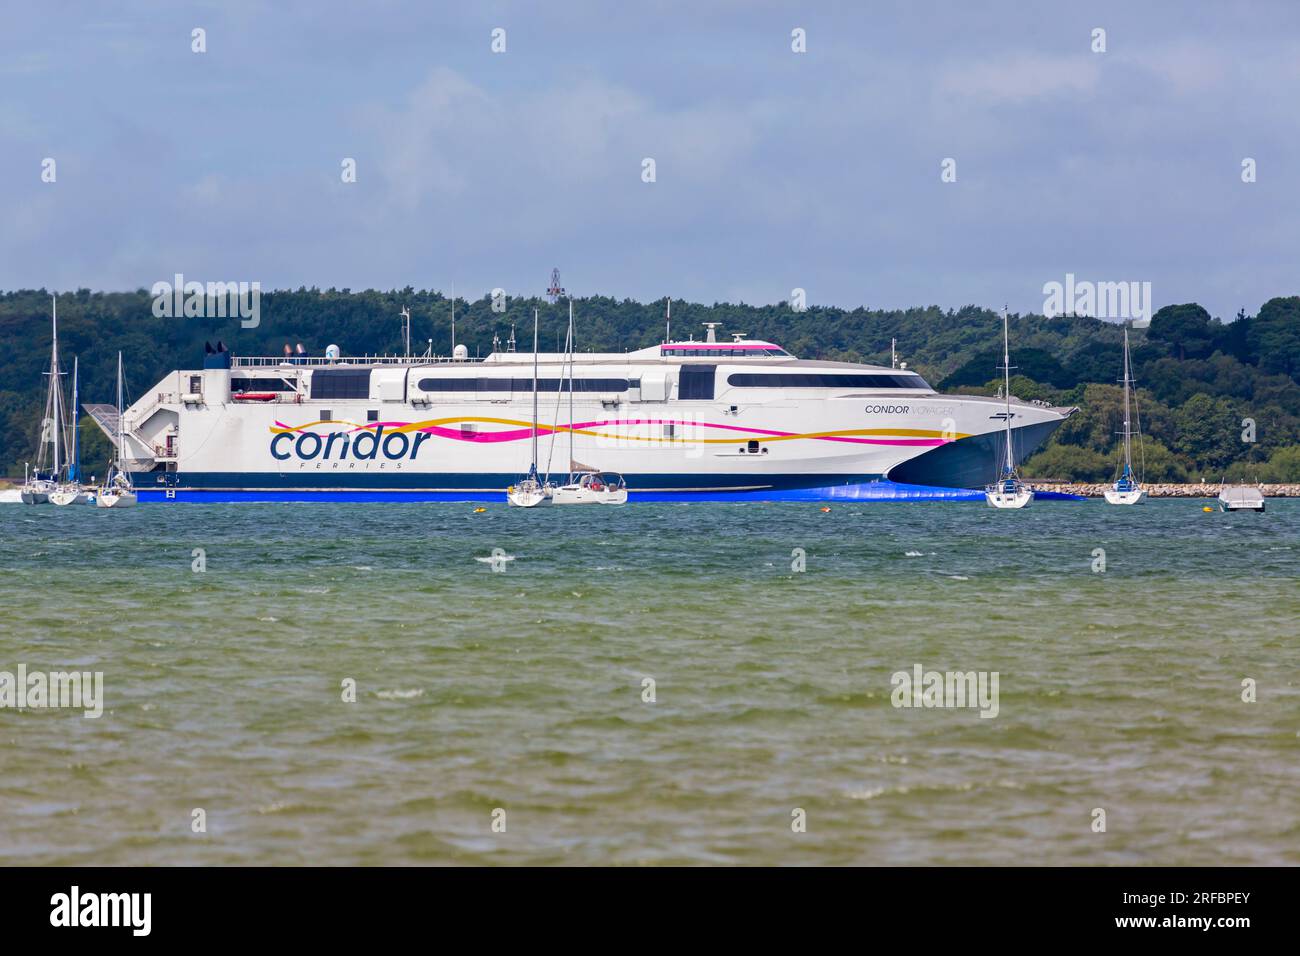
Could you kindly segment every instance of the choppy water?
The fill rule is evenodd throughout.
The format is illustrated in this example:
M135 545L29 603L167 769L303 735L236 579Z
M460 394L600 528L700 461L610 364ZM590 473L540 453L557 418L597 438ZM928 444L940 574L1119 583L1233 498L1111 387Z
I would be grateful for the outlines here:
M1267 515L1203 514L1201 501L1161 501L1130 509L1047 503L1016 514L963 504L816 505L706 504L522 512L462 505L143 505L131 511L0 507L0 669L104 671L106 710L97 721L68 710L0 710L0 862L55 864L705 863L1060 864L1300 863L1300 501L1271 501ZM926 669L999 671L999 714L891 707L891 675L919 663ZM1243 677L1258 681L1258 703L1241 701ZM193 808L206 810L208 833L191 833ZM343 679L356 679L357 703L341 701ZM807 832L791 832L793 808L806 811ZM1096 807L1107 810L1107 833L1090 829ZM491 831L493 809L506 810L506 833ZM193 572L193 548L205 549L207 571ZM793 549L805 550L806 572L792 572ZM645 677L654 678L656 702L642 702ZM1105 549L1106 572L1093 572L1095 548ZM494 547L515 558L493 570Z

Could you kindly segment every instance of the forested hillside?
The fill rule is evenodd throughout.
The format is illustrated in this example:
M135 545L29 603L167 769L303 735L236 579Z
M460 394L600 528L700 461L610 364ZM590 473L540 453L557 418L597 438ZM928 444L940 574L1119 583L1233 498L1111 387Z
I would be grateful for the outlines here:
M1300 295L1265 302L1256 315L1220 323L1194 303L1160 309L1148 329L1133 331L1133 358L1145 434L1146 478L1156 481L1234 478L1300 481ZM82 401L111 401L117 349L124 352L130 391L136 395L174 368L199 366L205 341L223 340L238 355L281 355L285 344L303 343L313 355L336 342L346 355L401 352L400 308L411 308L414 351L449 352L451 302L439 293L409 289L389 292L303 289L262 294L259 327L244 330L237 319L155 318L148 292L96 293L85 290L59 295L60 340L65 372L80 357ZM995 393L1000 359L1000 317L976 306L944 311L936 307L891 311L812 308L796 313L786 305L702 304L673 302L673 337L700 336L703 321L721 322L721 330L777 341L798 356L889 364L891 338L896 338L900 358L941 390ZM1121 328L1089 318L1025 315L1012 317L1013 394L1081 408L1025 467L1029 476L1106 481L1114 471L1120 400ZM50 342L50 295L42 289L0 294L0 472L18 476L35 449ZM664 335L664 300L648 303L593 297L574 301L580 350L617 351L657 344ZM521 350L530 348L532 309L541 308L543 349L555 349L563 336L565 312L543 299L513 299L497 314L487 299L457 302L457 339L474 355L490 352L494 333L504 341L515 323ZM92 425L86 423L86 462L105 453ZM1255 442L1243 441L1243 419L1253 419Z

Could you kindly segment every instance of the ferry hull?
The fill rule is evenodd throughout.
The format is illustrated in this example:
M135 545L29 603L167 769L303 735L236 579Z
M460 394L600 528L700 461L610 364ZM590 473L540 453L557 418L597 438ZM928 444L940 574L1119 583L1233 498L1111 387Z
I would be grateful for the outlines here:
M539 381L549 384L546 399L535 413L533 364L516 354L494 355L476 364L365 363L330 359L315 365L268 364L260 359L233 360L222 352L204 370L172 372L122 415L120 456L143 500L214 500L217 495L256 500L493 500L517 481L536 444L539 465L557 476L588 468L622 474L633 501L650 495L766 497L795 491L860 486L886 478L910 484L979 488L987 481L996 439L1011 414L1017 460L1030 452L1073 410L980 397L937 395L914 373L856 365L795 360L785 354L755 359L720 354L703 363L671 353L692 347L690 343L623 355L586 355L562 393L566 364L548 355ZM88 408L105 432L118 434L115 409Z
M998 475L1004 440L1001 433L992 432L965 438L928 451L890 469L888 478L901 483L959 488L981 488ZM1044 443L1064 419L1031 424L1015 428L1012 433L1013 455L1017 463L1025 459Z

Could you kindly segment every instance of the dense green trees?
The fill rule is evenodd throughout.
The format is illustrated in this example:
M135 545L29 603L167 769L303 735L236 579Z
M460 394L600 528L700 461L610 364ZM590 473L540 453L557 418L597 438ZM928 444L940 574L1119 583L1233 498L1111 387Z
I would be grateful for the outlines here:
M1154 315L1149 330L1132 332L1133 359L1144 432L1147 477L1152 480L1246 477L1300 479L1300 296L1270 299L1257 314L1223 324L1195 303L1167 306ZM237 319L155 318L146 290L124 293L69 292L59 296L61 348L66 360L80 356L83 401L112 401L116 350L124 351L130 392L136 396L172 369L198 366L205 341L223 340L239 355L281 355L284 345L302 343L315 355L334 342L347 354L397 353L402 349L399 309L411 309L413 351L449 352L451 302L439 293L408 288L388 292L305 289L264 293L257 328L243 329ZM673 337L700 336L703 321L722 322L722 330L778 341L799 356L888 364L891 339L896 339L900 359L945 390L993 394L999 381L1001 325L998 314L971 305L960 309L846 310L815 307L796 313L787 306L673 302ZM1026 467L1034 476L1105 480L1113 474L1121 422L1119 386L1122 332L1118 326L1083 317L1024 315L1012 319L1013 393L1081 408ZM0 293L0 473L19 474L34 450L49 347L49 295L43 290ZM486 298L456 303L456 338L472 355L490 352L494 334L504 343L515 324L521 351L530 347L532 308L541 309L543 349L555 349L562 340L566 312L542 299L508 299L503 314ZM643 303L598 296L575 301L580 350L618 351L651 345L663 340L665 300ZM93 471L106 453L88 422L83 461ZM1254 442L1246 441L1246 419L1254 421Z

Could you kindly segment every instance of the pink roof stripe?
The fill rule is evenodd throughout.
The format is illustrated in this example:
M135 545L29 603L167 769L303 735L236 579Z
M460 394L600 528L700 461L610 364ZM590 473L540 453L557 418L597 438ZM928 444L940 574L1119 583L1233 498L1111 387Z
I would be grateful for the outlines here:
M674 343L660 346L661 350L670 348L675 349L727 349L760 350L780 347L769 343L747 342L736 343Z

